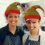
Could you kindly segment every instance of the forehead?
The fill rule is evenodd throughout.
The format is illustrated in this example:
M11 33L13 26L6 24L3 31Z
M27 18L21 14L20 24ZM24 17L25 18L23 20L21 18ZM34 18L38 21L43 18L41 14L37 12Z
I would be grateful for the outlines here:
M30 21L35 22L39 21L39 19L30 19Z
M20 15L15 13L11 13L7 16L18 16Z

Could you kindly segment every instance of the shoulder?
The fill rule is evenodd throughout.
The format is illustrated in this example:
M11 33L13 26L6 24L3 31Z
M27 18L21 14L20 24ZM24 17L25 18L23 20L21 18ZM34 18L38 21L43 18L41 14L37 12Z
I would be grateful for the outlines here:
M17 26L18 31L17 29L17 31L20 36L23 36L24 34L24 30L23 32L22 26Z
M40 27L39 33L40 31L40 45L45 45L45 31L43 31Z
M0 30L4 31L2 30L7 30L8 29L8 25L5 26L1 28L0 29Z
M7 28L8 30L7 26L5 26L0 29L0 33L2 33L6 32Z
M22 41L23 41L23 45L24 45L29 35L25 33L23 36Z
M45 45L45 31L42 31L41 29L41 37L40 35L41 39L40 42L41 40L41 45Z
M6 32L5 29L6 31L6 26L0 29L0 40L1 44L0 45L3 44L4 41L6 36Z
M0 39L4 37L5 35L6 37L7 30L7 26L3 27L0 29Z
M0 29L0 35L4 35L7 29L7 26L3 27Z

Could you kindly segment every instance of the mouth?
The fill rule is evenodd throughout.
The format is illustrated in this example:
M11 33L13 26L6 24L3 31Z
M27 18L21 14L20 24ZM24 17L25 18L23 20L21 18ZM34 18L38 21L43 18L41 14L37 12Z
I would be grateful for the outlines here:
M36 29L34 28L29 28L33 31Z
M15 25L17 23L13 21L13 22L10 23L13 25Z
M11 22L14 24L16 22Z
M30 29L35 29L32 27L30 27Z
M30 27L30 29L34 30L36 27Z

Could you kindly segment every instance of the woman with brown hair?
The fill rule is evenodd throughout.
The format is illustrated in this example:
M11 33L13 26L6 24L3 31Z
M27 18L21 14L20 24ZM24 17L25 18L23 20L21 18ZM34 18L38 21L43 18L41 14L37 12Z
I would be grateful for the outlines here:
M42 38L40 34L40 28L39 30L40 26L41 17L39 13L36 9L38 8L42 10L44 12L43 8L38 5L33 5L35 6L30 7L25 11L24 20L25 20L27 29L25 29L29 31L29 32L25 34L24 33L23 40L23 45L44 45L44 38L42 41L41 37ZM43 34L42 31L41 33Z

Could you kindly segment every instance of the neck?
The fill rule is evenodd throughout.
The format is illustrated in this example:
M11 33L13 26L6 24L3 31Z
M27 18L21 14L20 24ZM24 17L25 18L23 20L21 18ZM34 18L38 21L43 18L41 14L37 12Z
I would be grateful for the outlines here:
M30 34L33 38L34 36L34 38L39 36L39 33L38 35L34 34Z
M15 34L16 30L16 26L13 26L9 25L9 31L13 34Z
M35 32L37 31L30 31L30 35L33 37L39 36L39 31Z

